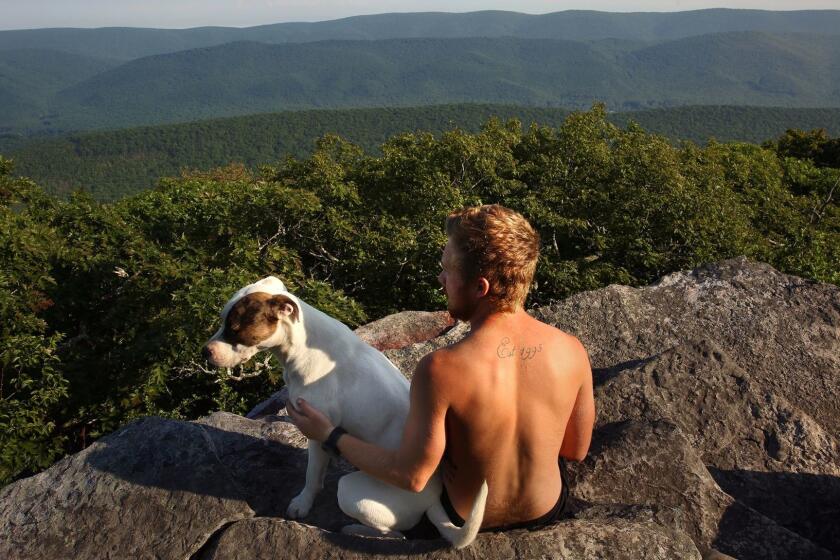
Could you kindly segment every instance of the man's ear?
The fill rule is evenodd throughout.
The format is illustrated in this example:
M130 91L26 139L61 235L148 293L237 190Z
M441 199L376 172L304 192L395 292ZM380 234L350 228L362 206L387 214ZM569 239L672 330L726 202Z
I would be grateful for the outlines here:
M270 304L274 313L275 313L278 318L285 317L289 317L293 322L297 322L299 319L299 308L297 303L287 296L280 294L272 296L270 300Z
M476 288L476 293L477 297L485 297L489 292L490 287L489 282L485 277L482 276L477 279Z

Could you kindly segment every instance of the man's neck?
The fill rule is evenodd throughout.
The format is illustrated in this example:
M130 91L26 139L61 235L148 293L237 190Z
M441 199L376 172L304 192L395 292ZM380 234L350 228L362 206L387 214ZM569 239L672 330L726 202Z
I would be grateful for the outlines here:
M483 305L476 309L475 313L466 321L470 323L470 331L475 332L484 328L502 323L507 322L518 317L525 310L520 306L516 307L513 311L501 311L488 305Z

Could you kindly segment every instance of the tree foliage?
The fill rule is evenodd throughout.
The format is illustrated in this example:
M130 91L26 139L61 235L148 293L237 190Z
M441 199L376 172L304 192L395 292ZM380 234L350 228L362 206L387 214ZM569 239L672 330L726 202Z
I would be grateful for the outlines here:
M287 154L302 159L312 155L317 139L327 134L337 134L363 148L368 154L381 155L380 147L389 138L399 133L421 130L439 135L455 127L477 133L488 119L495 116L503 120L514 118L526 124L533 122L554 127L560 126L570 111L562 108L465 103L461 104L414 107L385 107L365 109L290 111L167 125L70 134L58 137L0 135L0 152L15 158L17 171L35 180L48 192L66 197L75 190L84 189L99 201L114 201L154 186L160 177L176 175L183 169L207 169L237 161L254 170ZM759 142L780 134L792 127L805 129L820 126L834 134L840 134L840 108L817 109L729 106L690 106L607 114L609 122L624 127L632 121L640 123L647 130L666 136L673 144L686 139L705 145L711 137L721 141Z
M786 272L840 285L840 211L837 204L840 170L768 148L742 143L676 146L632 123L623 129L610 123L603 105L588 111L572 114L557 128L490 119L476 134L456 129L437 136L423 131L392 136L373 155L335 135L321 138L309 158L287 158L254 172L238 164L162 180L156 188L110 205L80 193L64 201L49 196L30 181L13 176L10 161L0 159L0 320L0 439L0 479L7 481L40 470L65 453L75 451L130 419L149 414L191 419L218 409L242 413L283 383L277 363L254 360L230 373L209 369L199 356L200 347L218 326L218 311L235 290L268 274L278 275L297 295L352 326L397 310L438 308L444 303L436 282L445 215L464 204L500 203L523 212L539 230L544 245L529 305L612 284L644 285L667 273L742 254L767 262Z
M819 128L808 131L789 129L782 135L775 140L766 142L764 146L774 150L779 156L810 160L819 167L827 167L840 168L840 137L831 139L825 128Z

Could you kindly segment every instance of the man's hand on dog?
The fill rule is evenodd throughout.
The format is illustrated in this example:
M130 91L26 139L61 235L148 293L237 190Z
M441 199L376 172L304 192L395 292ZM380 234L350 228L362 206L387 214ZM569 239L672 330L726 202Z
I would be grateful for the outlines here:
M301 432L305 436L310 439L322 442L326 440L334 428L328 417L301 398L296 399L296 409L291 400L286 401L287 411L294 424Z

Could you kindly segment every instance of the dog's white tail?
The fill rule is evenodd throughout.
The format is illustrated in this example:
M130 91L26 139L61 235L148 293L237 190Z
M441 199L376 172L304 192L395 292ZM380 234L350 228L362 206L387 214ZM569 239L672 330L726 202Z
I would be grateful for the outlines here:
M474 541L478 533L483 520L488 491L488 486L485 479L474 501L471 513L462 527L458 527L453 524L438 499L426 512L429 519L446 539L456 548L466 547Z

